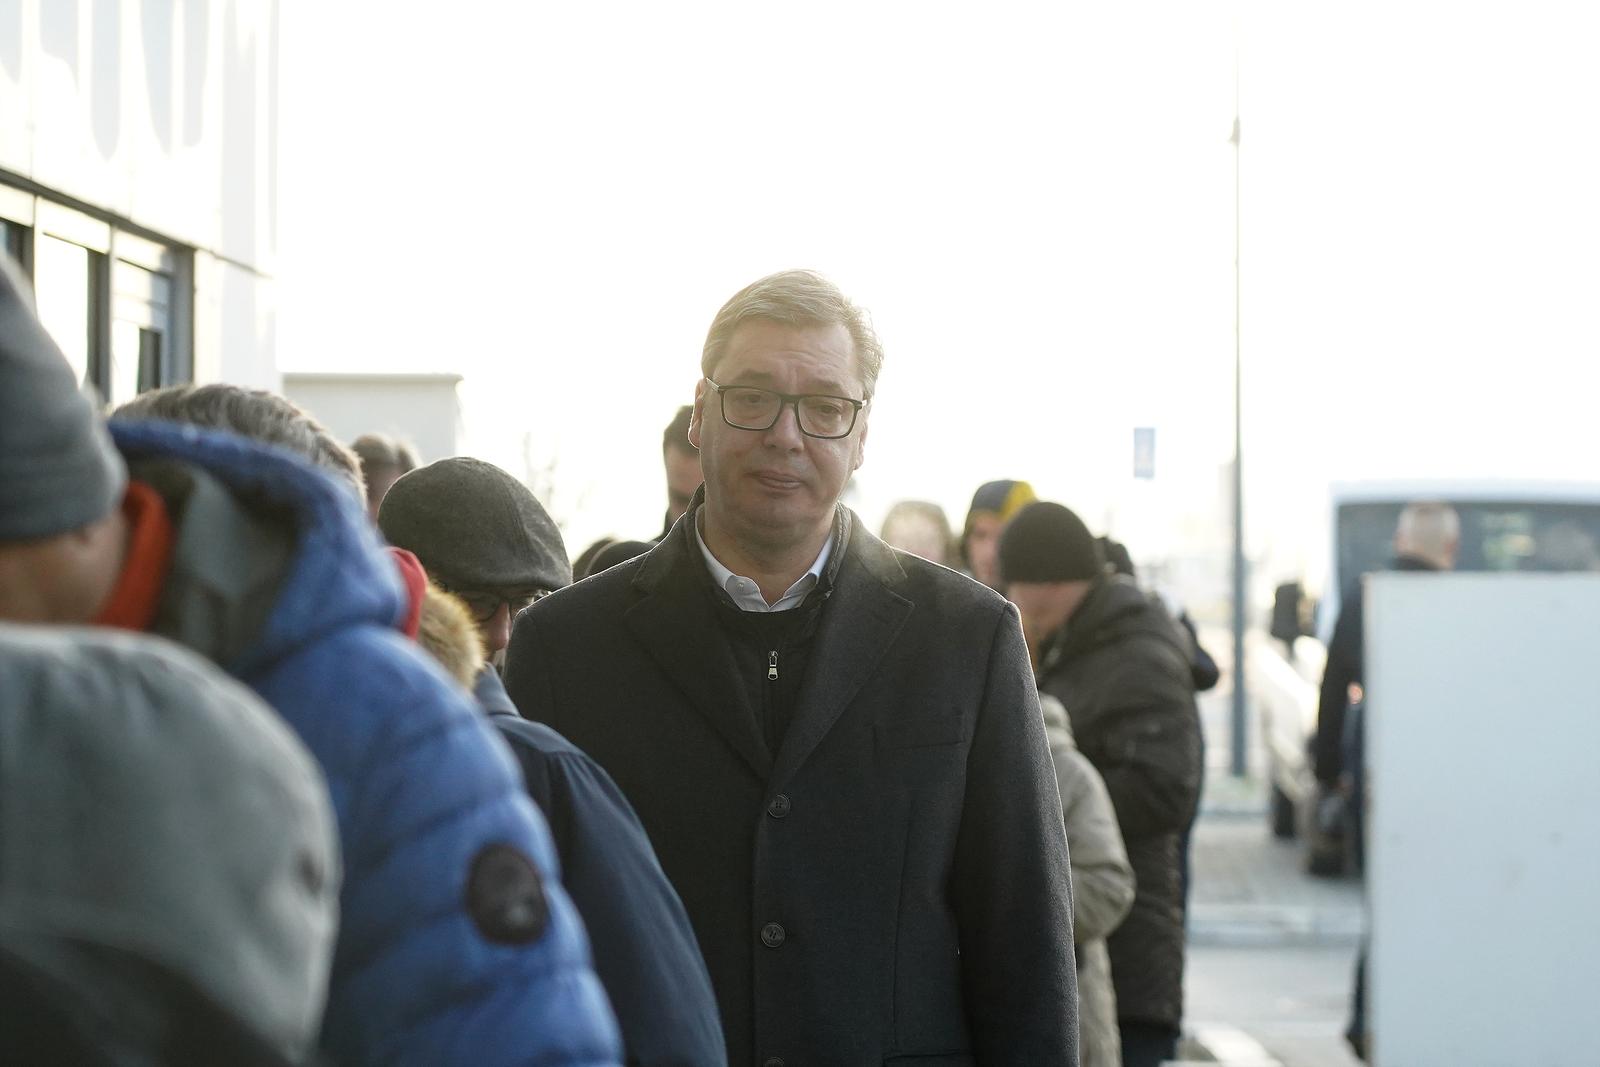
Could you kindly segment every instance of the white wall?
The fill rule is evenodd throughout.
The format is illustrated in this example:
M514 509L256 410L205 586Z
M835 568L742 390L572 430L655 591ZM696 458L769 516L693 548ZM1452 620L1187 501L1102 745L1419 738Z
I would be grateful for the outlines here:
M1370 1012L1378 1067L1494 1067L1595 1062L1592 1010L1600 982L1600 772L1600 676L1593 664L1600 633L1600 576L1379 574L1367 579L1366 664L1369 698L1367 746L1371 787L1368 888L1371 909Z
M197 379L276 385L271 274L276 270L278 5L275 0L0 0L0 171L43 188L45 198L74 207L81 204L112 222L196 251L194 356Z
M414 445L423 463L460 454L461 416L457 388L461 378L454 375L385 375L285 373L281 384L285 395L317 417L336 436L347 443L363 433L374 432L396 436Z

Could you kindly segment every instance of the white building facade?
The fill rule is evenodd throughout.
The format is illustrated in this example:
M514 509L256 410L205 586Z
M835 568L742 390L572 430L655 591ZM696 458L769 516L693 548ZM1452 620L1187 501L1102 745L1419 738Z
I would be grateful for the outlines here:
M194 379L278 389L272 283L276 233L278 25L277 0L0 0L0 243L34 281L41 317L75 368L113 405L145 389Z

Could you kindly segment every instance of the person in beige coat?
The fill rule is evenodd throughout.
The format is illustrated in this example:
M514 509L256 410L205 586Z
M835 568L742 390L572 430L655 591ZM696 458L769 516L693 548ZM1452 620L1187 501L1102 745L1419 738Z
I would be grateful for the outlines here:
M1135 894L1135 876L1127 857L1114 809L1100 775L1076 747L1066 709L1057 698L1041 693L1039 698L1062 802L1073 884L1075 938L1080 1009L1080 1067L1120 1067L1121 1051L1114 992L1105 938L1117 928L1132 905Z

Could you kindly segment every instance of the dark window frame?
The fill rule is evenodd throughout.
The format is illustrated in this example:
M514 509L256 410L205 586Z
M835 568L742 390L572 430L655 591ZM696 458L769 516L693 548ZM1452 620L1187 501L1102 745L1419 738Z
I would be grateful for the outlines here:
M110 396L114 311L113 272L118 261L168 276L172 298L167 308L167 329L162 332L160 365L155 379L160 386L192 381L194 375L195 249L87 204L54 195L26 179L0 171L0 222L6 232L8 249L13 239L18 245L16 258L30 282L36 279L36 248L40 237L46 235L82 247L89 252L88 305L88 380L105 396ZM141 367L137 385L142 392L150 380Z

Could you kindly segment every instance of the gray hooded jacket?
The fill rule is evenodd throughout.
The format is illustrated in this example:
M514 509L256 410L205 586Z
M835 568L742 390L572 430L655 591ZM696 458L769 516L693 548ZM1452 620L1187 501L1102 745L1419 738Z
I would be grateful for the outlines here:
M1119 1067L1121 1054L1114 993L1105 938L1116 929L1130 909L1135 895L1135 878L1126 853L1112 803L1100 775L1076 747L1065 708L1057 698L1040 693L1040 703L1061 797L1072 873L1080 1013L1080 1067Z
M187 1044L183 1031L205 1010L214 1009L293 1063L313 1047L324 1007L336 927L340 868L332 807L319 769L297 738L259 698L193 654L163 640L102 629L50 629L0 624L0 949L81 1004L86 1026L129 1057Z

